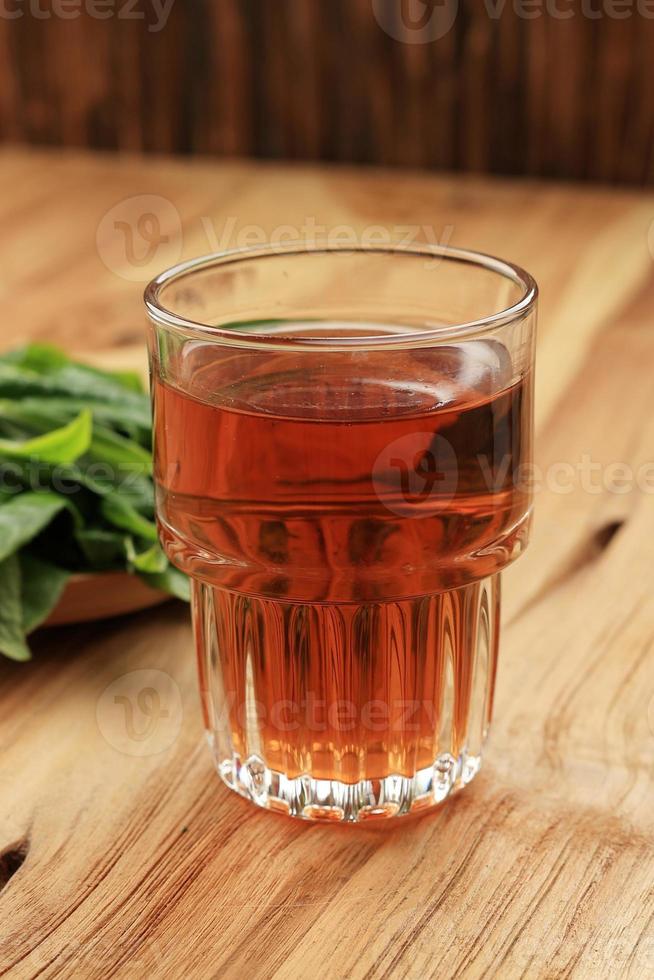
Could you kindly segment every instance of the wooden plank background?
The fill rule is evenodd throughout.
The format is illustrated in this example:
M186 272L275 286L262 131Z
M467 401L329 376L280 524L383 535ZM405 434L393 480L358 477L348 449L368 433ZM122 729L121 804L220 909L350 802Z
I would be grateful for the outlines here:
M531 270L542 287L538 361L536 461L547 477L536 495L536 526L528 553L504 574L503 631L494 722L483 769L472 785L433 815L383 828L307 826L260 811L229 793L214 773L202 731L188 610L175 604L120 620L45 632L35 642L35 660L26 665L0 661L0 973L14 980L115 977L358 980L449 978L648 980L654 974L654 599L652 581L654 425L652 393L654 275L651 194L471 178L135 159L11 151L0 155L0 181L13 192L0 198L0 253L3 347L31 337L55 341L106 364L143 365L142 281L178 251L185 258L207 250L207 228L221 229L232 215L271 231L311 215L329 225L436 221L452 227L451 242L502 254ZM115 683L135 707L145 671L161 671L173 681L163 692L169 721L134 746L120 711L108 725L107 700ZM161 204L162 229L171 239L137 269L105 216L119 214L134 225L155 194L175 208L178 226ZM626 493L609 485L611 463L649 468L650 493L632 482ZM602 470L589 491L576 469L586 454Z
M6 0L3 8L21 16L0 15L0 138L10 141L115 149L362 163L644 184L654 181L654 6L647 0L527 0L523 9L521 0L174 0L165 24L155 14L152 0L109 0L108 19L96 19L83 9L77 19L46 15L63 0L38 0L39 17L29 12L36 0ZM430 41L430 24L442 35Z

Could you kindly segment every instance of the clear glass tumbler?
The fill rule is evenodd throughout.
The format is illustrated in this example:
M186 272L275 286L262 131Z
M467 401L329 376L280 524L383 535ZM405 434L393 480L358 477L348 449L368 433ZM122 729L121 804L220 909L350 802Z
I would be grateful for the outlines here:
M536 286L529 274L506 262L473 252L428 246L335 248L324 242L221 253L185 263L160 275L146 290L153 392L157 507L161 537L169 558L192 578L193 613L205 723L218 771L228 787L262 807L310 820L351 821L392 818L434 807L475 777L490 722L497 662L501 571L527 544L531 507L528 472L531 456Z

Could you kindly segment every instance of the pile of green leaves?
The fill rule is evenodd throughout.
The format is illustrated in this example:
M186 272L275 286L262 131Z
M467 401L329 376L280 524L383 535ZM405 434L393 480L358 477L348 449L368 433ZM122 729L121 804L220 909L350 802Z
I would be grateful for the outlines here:
M71 360L57 348L45 345L32 345L0 356L0 653L18 661L30 659L26 636L50 615L72 574L127 569L155 588L188 600L188 579L168 562L159 545L154 518L150 405L140 379L136 374L103 371Z

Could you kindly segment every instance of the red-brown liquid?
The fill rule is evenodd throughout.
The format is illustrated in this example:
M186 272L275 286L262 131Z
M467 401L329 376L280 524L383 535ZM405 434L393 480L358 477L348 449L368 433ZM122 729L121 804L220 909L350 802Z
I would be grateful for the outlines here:
M474 342L429 350L315 355L259 352L256 357L199 347L154 387L157 501L163 539L172 561L196 578L195 609L207 725L218 734L218 754L260 758L267 767L292 778L303 774L350 783L397 774L411 776L444 752L457 758L465 746L473 684L473 647L486 629L485 712L490 713L497 637L497 595L479 584L515 558L526 538L529 498L517 477L530 458L531 377L513 378L503 346Z

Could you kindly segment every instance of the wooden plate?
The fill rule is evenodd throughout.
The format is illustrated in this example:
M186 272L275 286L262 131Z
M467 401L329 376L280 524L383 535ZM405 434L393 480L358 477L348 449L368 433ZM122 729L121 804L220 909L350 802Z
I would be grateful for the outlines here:
M69 581L57 606L43 626L53 626L84 622L113 617L153 607L167 601L172 597L167 594L150 588L138 576L123 572L111 572L107 573L83 574L73 576Z

